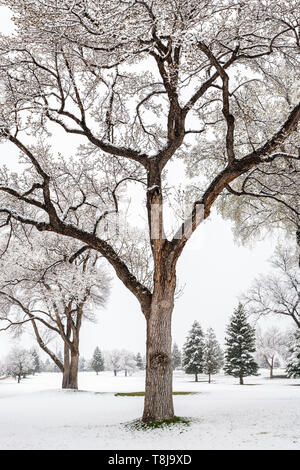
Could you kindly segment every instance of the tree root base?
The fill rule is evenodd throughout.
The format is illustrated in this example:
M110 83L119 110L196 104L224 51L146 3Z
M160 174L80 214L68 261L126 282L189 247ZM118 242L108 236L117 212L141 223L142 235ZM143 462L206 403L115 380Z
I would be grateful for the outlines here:
M141 420L135 420L128 423L124 425L132 430L142 430L157 429L164 428L175 425L180 426L186 427L190 426L190 425L193 420L192 418L174 416L173 418L167 419L161 419L150 421L145 422Z

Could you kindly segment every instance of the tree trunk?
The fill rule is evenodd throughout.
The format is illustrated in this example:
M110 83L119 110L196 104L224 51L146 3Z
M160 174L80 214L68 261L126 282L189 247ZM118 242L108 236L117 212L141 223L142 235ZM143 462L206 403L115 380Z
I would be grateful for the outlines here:
M116 378L117 375L117 371L115 369L114 371L114 375Z
M198 375L199 374L195 373L195 382L198 382Z
M145 397L143 419L144 422L149 422L161 419L172 419L174 415L172 388L172 355L171 320L174 302L174 290L170 291L167 289L160 291L159 295L155 295L152 301L151 309L147 319L146 368L146 376Z
M209 374L209 378L208 382L210 385L211 381L211 374Z
M79 356L78 352L71 352L71 357L69 373L69 377L68 388L78 390L78 372Z
M69 348L65 342L64 347L64 368L63 373L62 388L65 389L69 388L68 386L69 382L70 366L70 352Z
M64 364L64 368L62 386L63 389L73 389L77 390L78 388L78 371L79 355L77 352L73 352L66 354L66 349L65 347Z
M274 378L273 377L273 373L274 361L272 357L270 367L270 379Z
M243 385L244 384L243 377L244 376L240 376L240 385Z

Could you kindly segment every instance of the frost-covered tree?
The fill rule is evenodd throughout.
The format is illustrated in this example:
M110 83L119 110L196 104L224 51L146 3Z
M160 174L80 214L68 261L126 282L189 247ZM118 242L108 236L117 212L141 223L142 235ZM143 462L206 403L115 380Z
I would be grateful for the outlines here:
M86 359L82 356L80 356L79 360L79 364L78 369L79 371L83 372L87 370L87 363Z
M182 355L180 350L177 344L175 343L173 344L172 355L172 360L173 370L177 369L175 368L180 368L182 363Z
M110 279L101 265L98 254L89 250L82 250L77 243L73 244L52 233L42 237L37 233L31 236L31 241L34 245L29 244L24 234L18 234L18 238L14 236L0 260L0 300L1 310L0 319L1 323L0 330L8 330L17 335L22 333L27 326L32 327L38 345L51 359L55 365L54 370L63 372L62 388L78 388L79 342L81 327L84 320L94 321L93 307L104 307L108 295ZM50 343L57 339L62 344L63 352L60 357L52 348ZM8 262L12 268L7 271Z
M172 354L171 323L176 285L176 266L191 234L210 215L212 207L232 189L238 193L248 175L259 168L262 183L267 182L275 164L282 168L299 165L297 147L299 140L297 129L300 116L300 107L297 86L299 78L298 0L247 1L217 0L121 0L74 0L2 0L1 4L11 8L14 15L15 31L12 37L0 37L1 139L21 153L22 171L3 170L0 185L1 226L6 230L19 225L45 233L52 231L64 237L74 238L102 255L113 267L118 277L139 302L147 324L147 360L144 421L172 418L174 414L172 398ZM105 228L110 225L112 215L127 210L127 204L121 204L121 191L126 191L127 199L136 202L136 197L130 198L134 186L144 193L142 214L148 225L140 243L128 238L124 226L113 236ZM181 181L171 194L167 170L175 161L185 163L195 191L190 191L184 172L180 173L190 204L188 216L173 218L168 227L169 215ZM69 142L78 148L74 158L64 156L55 132L56 128L73 138ZM133 222L138 218L135 209L130 212ZM242 197L232 192L231 199L240 201ZM3 161L8 164L10 156L3 152ZM295 190L292 183L289 193Z
M290 348L289 352L289 356L287 362L286 369L287 375L289 378L293 378L300 377L300 332L298 331L294 334L294 339Z
M208 375L209 379L208 382L211 383L211 375L217 374L223 365L224 361L224 356L221 348L217 340L214 330L211 328L209 328L206 333L204 337L203 362L203 372Z
M127 374L131 375L136 371L137 367L137 363L133 353L129 351L125 350L122 350L121 353L122 357L121 359L122 367L124 370L125 377L129 376Z
M119 371L123 370L123 358L122 353L120 350L114 349L107 354L106 361L106 367L108 370L112 370L114 372L114 376L116 376Z
M5 377L7 372L6 364L5 364L4 360L1 359L0 362L0 377Z
M14 347L10 352L6 359L6 365L7 375L15 377L20 384L21 378L31 373L34 368L34 359L31 353L25 349L18 347Z
M104 359L101 352L100 348L97 346L94 351L93 356L91 362L91 368L96 372L97 376L99 372L104 371Z
M257 375L258 366L254 359L253 354L255 351L255 330L248 322L246 313L242 304L240 303L231 318L227 328L225 341L226 345L225 360L224 370L226 374L231 375L240 379L240 384L243 385L243 378L252 375Z
M32 371L33 375L36 373L40 373L41 371L41 364L40 357L36 348L32 348L30 351L30 354L31 352L33 358L34 366Z
M261 363L266 365L269 369L270 373L270 378L273 378L273 370L278 362L280 358L284 357L284 353L286 348L286 336L288 336L276 327L270 327L264 331L257 327L256 334L256 353L255 357L257 361Z
M269 315L277 315L289 318L293 320L299 329L300 327L300 306L299 302L300 290L300 272L298 264L298 257L295 249L289 245L285 246L279 245L274 255L271 260L271 265L275 273L258 277L243 298L249 312L257 318Z
M136 362L136 365L138 369L143 370L144 370L144 365L141 353L138 352L135 358Z
M201 327L198 321L194 321L191 329L189 332L183 347L183 355L182 364L184 369L187 374L195 374L195 381L198 382L198 374L203 372L204 362L203 356L204 352L204 335Z
M49 358L46 358L46 359L43 364L43 372L51 372L52 368L52 366Z

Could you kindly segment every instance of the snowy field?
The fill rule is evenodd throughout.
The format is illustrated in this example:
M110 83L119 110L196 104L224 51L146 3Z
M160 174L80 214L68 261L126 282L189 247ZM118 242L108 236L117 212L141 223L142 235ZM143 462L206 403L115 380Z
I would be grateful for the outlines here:
M98 375L88 372L80 373L79 380L80 392L59 390L61 378L60 374L42 374L28 378L18 384L12 379L0 380L0 449L201 449L300 449L300 380L277 379L269 380L266 376L268 371L263 371L261 376L247 378L244 386L237 385L237 379L218 375L210 385L206 382L193 383L192 377L179 372L175 373L173 390L199 392L193 395L174 396L176 415L195 418L190 427L176 427L147 431L133 431L123 424L141 416L143 407L143 397L116 397L114 393L140 391L144 390L144 376L140 374L125 378L124 376L113 377L111 372L105 372Z

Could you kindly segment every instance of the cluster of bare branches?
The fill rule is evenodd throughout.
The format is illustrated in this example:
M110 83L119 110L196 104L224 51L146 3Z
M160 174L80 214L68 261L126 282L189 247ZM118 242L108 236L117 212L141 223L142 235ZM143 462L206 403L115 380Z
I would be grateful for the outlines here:
M290 246L285 247L279 246L271 262L272 267L275 268L275 274L260 276L254 281L253 285L244 297L245 304L248 308L250 313L258 318L269 315L279 315L289 317L294 321L298 328L300 328L300 284L299 269L295 252Z

